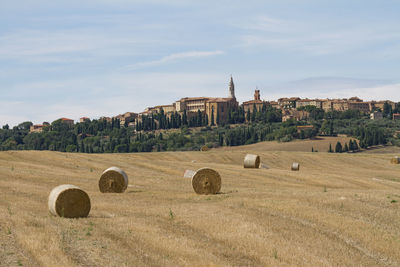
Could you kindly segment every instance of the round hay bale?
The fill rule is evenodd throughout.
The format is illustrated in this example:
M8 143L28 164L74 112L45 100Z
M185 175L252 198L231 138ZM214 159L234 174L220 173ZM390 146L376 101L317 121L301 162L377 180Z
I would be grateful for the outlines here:
M73 185L66 184L55 187L51 192L48 199L48 206L49 210L53 215L63 217L70 218L74 218L87 217L90 211L91 207L90 199L87 193L78 187Z
M205 145L201 147L200 151L209 151L209 147Z
M260 166L260 157L257 155L251 154L247 154L244 159L244 168L259 168Z
M193 175L192 180L192 184L194 191L198 194L215 194L219 192L221 188L221 178L218 172L212 169L208 168L202 168L198 170L197 170L195 174Z
M128 177L126 173L121 169L117 167L111 167L107 169L106 169L102 174L99 181L99 188L102 193L122 193L127 189L128 183Z
M293 162L291 168L292 171L299 171L300 167L300 164L296 162Z
M391 162L393 164L400 164L400 158L397 156L393 158L392 157Z

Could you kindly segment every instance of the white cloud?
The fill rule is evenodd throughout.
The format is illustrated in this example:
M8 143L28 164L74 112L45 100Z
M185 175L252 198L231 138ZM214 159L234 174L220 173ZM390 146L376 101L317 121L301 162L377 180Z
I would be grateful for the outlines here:
M374 45L386 43L389 47L394 46L393 41L397 44L400 39L400 34L394 25L385 25L365 24L361 25L353 24L345 28L339 27L335 24L331 25L322 22L318 23L313 23L310 21L297 21L277 19L270 17L262 16L255 18L244 24L236 27L246 30L240 36L241 43L238 46L245 48L260 48L265 47L304 53L315 55L324 55L337 54L345 52L358 51L364 49L370 45ZM395 49L388 50L394 52ZM397 56L396 52L392 55Z
M129 56L142 54L139 49L153 43L159 42L153 39L149 39L143 36L135 36L129 35L123 32L99 32L99 29L80 29L78 30L48 31L42 30L22 30L0 36L0 59L16 60L25 63L48 63L71 62L81 62L90 59L99 59L110 56Z
M171 54L167 56L165 56L157 60L142 62L141 62L127 66L121 69L128 70L132 70L144 67L147 67L161 65L166 63L173 62L186 59L195 58L201 58L213 56L220 55L224 54L224 52L220 50L215 50L217 51L193 51L178 53Z

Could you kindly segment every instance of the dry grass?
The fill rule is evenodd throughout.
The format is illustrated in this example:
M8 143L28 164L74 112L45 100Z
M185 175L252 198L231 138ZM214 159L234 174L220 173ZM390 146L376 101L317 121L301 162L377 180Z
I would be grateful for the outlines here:
M269 149L257 146L237 148L233 151L213 150L206 153L190 152L91 155L50 152L0 152L0 263L5 266L22 264L26 266L131 266L135 265L198 266L265 266L288 265L313 266L400 266L400 165L390 164L391 154L338 154L294 152L264 152ZM87 192L92 200L92 209L87 219L68 219L50 216L47 207L47 198L51 189L60 184L75 184ZM205 166L218 170L222 178L221 194L204 196L194 194L190 179L181 179L185 169L198 169ZM123 168L133 181L124 194L103 194L98 191L98 177L111 164ZM243 169L242 162L246 153L259 154L270 169ZM301 164L301 172L291 172L288 167L295 160Z

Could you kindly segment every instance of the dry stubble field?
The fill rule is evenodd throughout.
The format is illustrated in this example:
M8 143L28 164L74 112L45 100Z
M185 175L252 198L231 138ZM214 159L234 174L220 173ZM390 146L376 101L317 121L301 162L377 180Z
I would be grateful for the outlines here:
M133 154L87 154L29 151L0 153L0 266L132 266L278 266L287 265L310 266L400 266L400 165L389 164L392 154L336 154L289 151L273 152L269 142L255 145L204 152L143 153ZM53 187L65 183L75 184L88 192L92 202L92 209L87 219L65 219L49 215L46 198ZM196 169L205 166L218 170L222 177L222 193L217 195L197 195L192 191L190 179L181 177L185 169ZM130 179L127 191L122 194L100 194L97 183L102 171L113 165L120 167L126 171ZM259 154L269 169L243 169L242 162L244 155L253 151ZM294 160L301 163L300 172L290 172L290 165Z

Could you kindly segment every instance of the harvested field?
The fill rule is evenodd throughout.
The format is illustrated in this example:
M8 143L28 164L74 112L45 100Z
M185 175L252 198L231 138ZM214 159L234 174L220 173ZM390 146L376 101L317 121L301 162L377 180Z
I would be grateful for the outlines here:
M390 164L391 154L337 154L302 152L277 152L265 150L260 145L252 150L248 146L238 147L233 151L213 150L206 153L196 152L143 153L131 154L86 154L33 151L0 153L0 262L6 266L99 266L130 266L134 265L195 266L213 265L218 266L265 266L288 265L313 266L400 266L400 165ZM47 197L52 188L60 184L73 184L88 192L92 206L88 218L68 219L49 215ZM185 169L196 170L205 166L218 170L223 182L220 195L197 195L193 190L190 179L181 179ZM111 164L121 168L135 179L123 194L102 194L98 189L98 177ZM244 169L242 163L246 153L258 154L270 169ZM287 167L297 160L301 163L301 172L293 172Z

